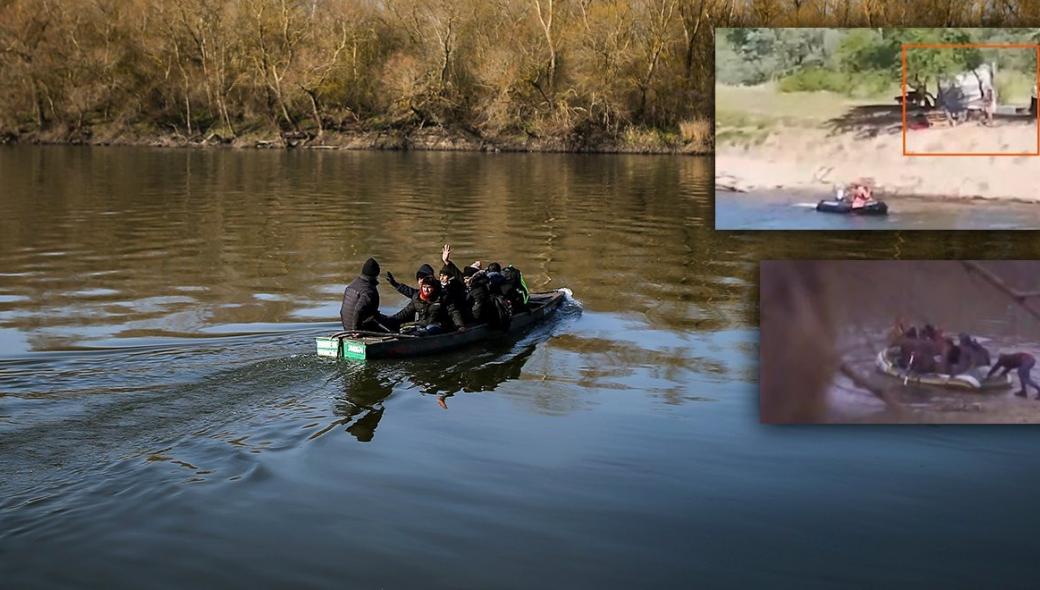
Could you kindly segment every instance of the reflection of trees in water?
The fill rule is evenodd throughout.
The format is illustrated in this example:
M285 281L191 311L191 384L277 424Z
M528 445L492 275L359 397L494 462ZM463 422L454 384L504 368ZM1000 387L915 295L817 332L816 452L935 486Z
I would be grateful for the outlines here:
M962 331L1008 343L1021 343L1036 327L1036 317L1005 290L1028 293L1040 291L1040 261L986 261L978 264L994 275L1002 285L996 285L960 261L840 261L764 262L761 268L761 346L760 409L763 422L823 422L834 415L826 394L840 371L856 386L892 402L889 392L893 381L873 373L872 365L860 368L848 362L866 346L877 350L885 344L884 330L900 318L916 324L931 323L955 334Z

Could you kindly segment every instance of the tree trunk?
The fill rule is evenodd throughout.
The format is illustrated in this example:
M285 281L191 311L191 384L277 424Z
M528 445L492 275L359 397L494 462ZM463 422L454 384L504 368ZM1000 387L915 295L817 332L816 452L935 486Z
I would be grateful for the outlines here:
M31 90L34 113L38 129L42 132L46 126L46 120L37 81L35 77L31 77Z
M322 137L324 130L318 102L315 91L311 89L304 89L310 99L314 119L318 129L317 137Z

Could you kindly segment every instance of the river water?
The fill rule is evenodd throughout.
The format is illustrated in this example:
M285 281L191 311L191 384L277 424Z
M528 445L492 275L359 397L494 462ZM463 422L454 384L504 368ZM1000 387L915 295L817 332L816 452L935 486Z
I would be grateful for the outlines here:
M757 423L757 261L764 258L1035 257L1035 240L1002 234L953 235L741 233L714 231L709 159L631 156L179 150L18 146L0 149L0 535L0 578L14 587L380 587L384 588L821 587L921 582L1009 587L1034 571L1033 515L1040 432L1023 429L771 427ZM497 260L520 266L534 291L568 287L574 295L553 321L506 342L414 361L353 363L316 358L313 338L336 329L341 291L368 255L405 280L450 241L460 261ZM384 312L405 303L383 284Z
M1040 206L1030 203L974 199L954 199L940 200L916 197L887 195L881 197L889 205L889 213L884 216L848 215L818 212L814 209L819 200L833 198L833 194L824 192L798 192L779 189L752 193L719 192L717 196L716 227L721 230L986 230L1032 230L1040 227Z

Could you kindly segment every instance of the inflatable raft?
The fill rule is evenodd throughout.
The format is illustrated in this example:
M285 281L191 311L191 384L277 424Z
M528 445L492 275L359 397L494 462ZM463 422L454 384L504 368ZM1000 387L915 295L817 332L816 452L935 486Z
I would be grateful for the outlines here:
M816 210L820 212L861 215L887 215L888 211L887 203L880 201L873 201L859 208L853 208L849 202L836 200L822 200L817 203Z
M1009 388L1013 385L1011 374L1000 376L995 375L989 379L985 379L985 373L973 374L975 372L956 375L952 375L937 373L927 373L923 374L909 373L904 369L898 367L895 362L899 352L899 347L891 347L878 353L876 363L878 370L883 373L908 383L978 392Z

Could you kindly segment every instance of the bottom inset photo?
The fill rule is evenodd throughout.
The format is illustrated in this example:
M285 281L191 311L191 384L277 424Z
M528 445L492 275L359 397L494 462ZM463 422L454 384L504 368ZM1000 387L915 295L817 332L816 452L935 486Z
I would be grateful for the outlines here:
M1040 261L836 261L762 261L760 271L760 420L765 423L1040 423L1040 368L1035 367L1040 348Z

